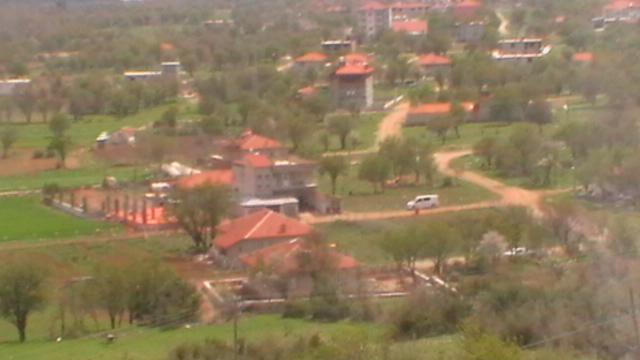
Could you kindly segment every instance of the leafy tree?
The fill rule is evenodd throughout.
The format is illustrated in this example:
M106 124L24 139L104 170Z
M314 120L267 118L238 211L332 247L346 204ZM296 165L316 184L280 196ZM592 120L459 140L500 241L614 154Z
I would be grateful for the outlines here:
M445 144L447 138L447 134L449 130L452 126L452 122L450 116L446 115L437 115L429 119L426 126L428 130L434 133L441 139L441 143Z
M426 258L428 253L427 244L424 240L416 227L408 227L410 228L400 229L384 234L379 240L378 245L382 251L388 255L396 265L399 271L405 266L411 273L414 283L416 282L416 276L415 274L417 261Z
M303 142L308 139L311 135L313 128L311 121L305 116L306 114L300 112L296 112L296 113L286 117L284 125L287 135L293 146L293 151L296 151L301 144Z
M413 106L423 103L432 102L435 100L435 93L432 87L429 83L424 83L419 86L411 89L407 92L407 96L410 102Z
M160 134L149 131L140 132L140 131L136 133L136 147L137 155L144 161L160 166L164 162L168 155L172 153L175 147L175 140L164 134Z
M127 269L123 269L122 264L102 264L94 269L91 280L92 288L98 307L106 312L109 318L111 329L115 329L117 320L122 318L123 314L126 309L128 297L128 288L127 283L130 278Z
M434 263L434 270L437 275L441 274L443 265L447 259L457 248L460 242L460 234L446 222L440 221L428 221L418 235L423 238L425 250L424 255L428 258L432 259Z
M230 192L227 186L219 184L205 183L191 188L176 188L171 195L172 199L171 214L175 216L178 223L187 233L192 239L196 248L203 250L207 247L211 238L215 237L216 227L231 206Z
M219 136L224 134L225 130L225 126L224 121L220 117L213 115L208 115L210 116L205 116L200 120L198 125L203 133L210 136Z
M569 255L575 255L578 250L579 242L579 236L576 232L576 221L580 212L578 206L574 200L570 198L563 198L552 202L550 201L545 202L541 206L547 228L553 234L560 244Z
M495 359L512 360L519 360L523 359L523 354L519 347L515 344L504 341L497 335L485 332L475 319L468 319L462 326L463 338L462 343L463 355L462 359L467 360L491 360Z
M493 121L501 121L510 123L516 121L521 121L523 118L523 104L521 89L515 84L510 84L497 90L492 99L490 106L490 115Z
M43 265L32 258L22 256L9 262L5 262L0 273L0 312L3 317L7 319L17 328L20 342L26 341L26 332L28 316L34 311L43 307L46 301L45 287L48 271Z
M542 133L542 126L546 124L551 123L553 119L552 111L550 103L543 99L538 100L530 101L525 110L524 114L524 118L527 122L538 125L540 133Z
M483 137L474 145L473 149L474 153L484 158L487 167L491 168L493 163L493 159L497 156L497 152L498 142L496 138L492 137Z
M171 106L166 110L162 113L161 117L157 123L160 125L165 126L170 129L175 129L177 125L179 110L178 106L173 105L175 106Z
M459 126L463 125L466 121L467 113L465 109L459 101L453 101L450 108L449 115L451 121L451 125L456 133L456 138L460 138L459 130Z
M381 156L390 160L393 174L396 176L401 176L406 174L413 170L415 170L417 165L416 142L412 139L404 139L396 136L387 138L380 144L380 148L378 152Z
M58 156L59 159L58 166L64 168L66 159L71 145L71 141L68 137L62 136L54 136L50 141L48 145L48 150L54 151Z
M0 131L0 142L3 150L2 154L2 158L6 158L8 156L8 152L13 146L18 139L18 133L16 129L11 127L5 126Z
M371 183L373 187L374 193L377 193L378 186L379 184L384 193L384 184L391 172L391 163L388 159L378 154L371 154L364 157L360 166L358 177L359 179L367 181Z
M327 122L327 130L332 134L337 135L340 141L341 147L342 150L346 149L348 136L350 135L353 130L355 126L353 117L344 115L330 117Z
M36 107L37 101L37 97L34 90L31 85L14 95L15 102L17 106L26 118L27 123L31 123L33 113Z
M61 113L57 113L59 114L54 115L49 123L49 129L54 137L63 137L68 129L70 128L71 124L67 116Z
M332 194L335 194L337 178L348 171L349 167L348 161L346 157L342 156L324 156L319 162L320 167L319 170L321 175L327 174L331 180L331 184Z
M95 100L95 96L89 91L85 89L77 87L73 87L69 92L68 98L69 104L68 106L70 114L72 114L75 120L82 119L86 115L91 113L91 105Z

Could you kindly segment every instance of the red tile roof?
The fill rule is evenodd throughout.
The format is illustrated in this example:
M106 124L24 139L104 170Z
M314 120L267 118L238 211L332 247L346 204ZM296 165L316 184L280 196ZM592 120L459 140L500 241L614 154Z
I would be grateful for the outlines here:
M339 68L336 72L337 75L365 75L373 73L374 67L366 63L347 63L347 64Z
M360 10L377 10L386 9L389 7L388 6L379 2L373 1L363 4L360 8Z
M422 55L418 55L418 64L421 66L430 66L443 65L447 65L451 64L451 57L447 56L438 55L433 53Z
M222 184L232 184L234 179L233 175L233 171L230 169L218 169L214 170L210 170L197 174L181 178L177 181L177 185L181 187L187 188L191 188L195 186L203 184L207 182Z
M640 2L635 1L631 0L616 0L607 5L605 5L603 9L606 11L619 11L624 10L628 8L638 7L640 6Z
M426 8L430 7L426 4L422 2L397 2L392 4L388 7L395 8L411 9L420 8Z
M213 241L213 245L222 248L229 248L242 241L247 241L274 238L291 238L308 236L312 232L312 228L308 225L294 219L273 211L265 209L247 216L240 218L221 224L217 228L220 233Z
M572 60L574 61L587 62L591 62L593 59L593 53L589 52L580 52L572 55Z
M241 162L249 165L255 168L266 167L270 167L275 164L266 155L258 153L247 153L242 157Z
M465 0L460 2L459 2L454 5L455 8L474 7L479 7L483 5L481 2L473 0Z
M315 95L318 91L316 87L312 86L309 86L302 88L297 91L297 94L304 97L307 97Z
M399 32L406 32L410 34L419 34L417 33L423 34L428 31L428 24L426 20L420 19L406 19L408 20L392 21L392 30Z
M319 52L309 52L295 59L296 62L323 62L327 61L327 56Z
M414 107L409 110L409 114L439 114L448 113L451 108L451 103L425 103ZM467 111L472 111L475 104L472 102L464 102L461 104L465 109Z
M268 266L274 266L280 271L286 272L291 271L300 271L299 254L308 251L308 247L302 239L295 239L288 242L281 243L246 254L241 255L239 259L249 266L255 266L261 263ZM350 257L333 250L328 250L332 261L338 270L347 270L364 265Z
M250 129L245 130L245 134L235 141L240 147L241 149L246 150L268 149L273 148L285 148L285 146L275 140L271 139L252 133Z

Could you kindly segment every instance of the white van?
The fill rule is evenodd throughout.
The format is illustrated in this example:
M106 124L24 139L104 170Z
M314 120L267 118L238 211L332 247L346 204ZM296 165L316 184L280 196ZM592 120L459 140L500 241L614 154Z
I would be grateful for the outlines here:
M410 210L422 209L438 207L439 203L438 195L420 195L415 198L407 203L407 209Z

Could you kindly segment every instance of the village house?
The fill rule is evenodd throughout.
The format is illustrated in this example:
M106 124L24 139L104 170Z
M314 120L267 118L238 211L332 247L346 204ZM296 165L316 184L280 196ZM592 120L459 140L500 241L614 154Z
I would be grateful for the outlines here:
M402 19L398 20L394 20L392 23L392 30L396 32L403 32L409 35L424 35L428 33L428 24L426 20L422 19Z
M364 35L366 39L370 39L383 31L391 28L392 16L392 10L388 5L373 1L366 3L359 8L357 12L357 18L358 28Z
M179 76L180 72L180 62L174 61L161 62L161 71L128 71L124 73L125 78L132 81L154 79L160 78L161 79L177 80Z
M444 55L439 55L432 53L427 54L422 54L418 56L416 63L422 76L425 77L432 77L438 74L442 74L446 79L451 69L451 57Z
M327 64L328 57L322 53L316 52L309 52L295 59L293 68L295 69L304 71L309 70L313 70L320 71L324 69L326 62Z
M295 219L267 209L263 209L247 216L224 222L217 227L218 234L212 241L212 246L209 252L213 258L222 256L229 266L236 267L241 266L237 258L242 254L250 253L276 244L290 241L297 238L310 236L313 230L310 226Z
M192 186L209 180L213 182L227 184L233 189L235 197L240 206L240 214L247 214L265 208L275 210L291 216L298 216L299 210L315 211L323 213L340 213L340 198L317 191L316 175L318 166L315 162L303 159L290 154L290 148L277 141L253 133L251 129L247 129L237 138L228 141L220 147L221 154L212 156L210 160L210 170L178 180L177 185Z
M470 21L466 22L460 22L455 24L455 38L457 42L466 43L475 43L479 41L482 37L485 29L485 25L483 21Z
M31 79L7 79L5 80L0 80L0 96L10 96L18 94L28 88L31 84Z
M423 2L397 2L387 6L391 9L392 18L418 18L422 17L426 14L430 7L427 3Z
M364 54L348 54L339 60L339 64L333 76L332 90L335 107L347 109L354 107L362 109L368 108L372 106L374 93L373 84L373 79L374 67L370 64L371 58Z
M454 2L451 8L451 12L454 17L459 18L465 18L467 19L475 17L478 11L483 5L481 2L473 0L464 0L459 2Z
M436 116L449 114L451 107L451 103L426 103L410 108L403 126L424 126L432 119ZM461 104L467 113L467 121L477 121L478 112L478 105L473 102L463 102Z
M329 56L339 56L343 55L347 53L356 52L357 44L356 40L350 39L331 39L329 40L325 40L321 42L321 46L323 53Z
M505 39L498 41L498 48L492 52L492 59L500 61L525 62L531 62L535 59L545 56L550 52L551 48L550 46L543 46L543 41L539 38L514 38L510 39Z
M588 66L592 64L593 60L593 53L589 52L577 52L579 53L574 53L571 58L571 61L582 65L583 66Z
M314 284L313 277L314 265L322 267L324 271L330 275L329 280L342 292L352 294L357 292L361 274L358 270L365 265L352 258L338 252L330 245L325 249L319 249L310 244L306 239L298 238L280 243L252 252L240 255L239 259L244 267L254 271L275 274L280 280L280 287L259 287L263 291L257 291L257 298L276 298L307 297L312 293ZM313 260L314 255L320 259ZM250 278L249 285L253 282Z

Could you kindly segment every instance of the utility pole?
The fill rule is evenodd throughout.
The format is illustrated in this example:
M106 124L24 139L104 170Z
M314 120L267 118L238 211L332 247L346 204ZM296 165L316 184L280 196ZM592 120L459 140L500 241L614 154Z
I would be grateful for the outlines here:
M234 360L237 359L238 353L238 301L238 297L234 295L233 302L233 337L234 357L233 355Z
M640 347L640 334L638 326L638 322L637 318L635 302L634 297L633 289L630 285L629 290L630 301L632 309L632 317L634 326L634 330L636 341L636 347Z

